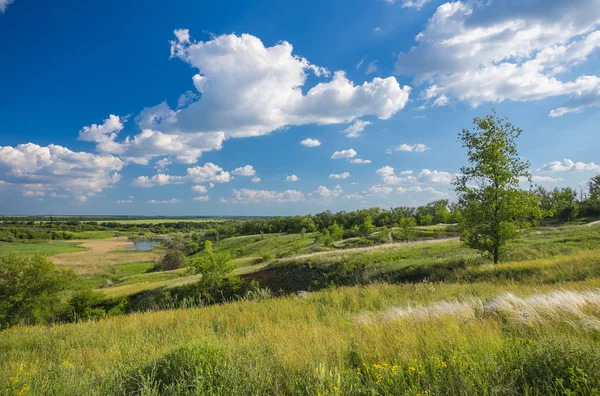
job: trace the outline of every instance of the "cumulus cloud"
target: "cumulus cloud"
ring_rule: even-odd
[[[115,203],[120,204],[130,204],[135,202],[131,199],[125,199],[123,200],[119,200],[115,201]]]
[[[197,185],[192,187],[192,192],[193,190],[196,194],[197,193],[203,194],[208,192],[208,190],[206,186],[201,185]]]
[[[350,138],[356,138],[360,136],[362,131],[364,131],[365,127],[372,124],[371,122],[358,119],[356,119],[353,124],[341,132],[347,137]]]
[[[247,165],[245,166],[236,168],[236,169],[232,171],[232,174],[240,176],[248,176],[246,177],[254,176],[256,175],[256,171],[253,167],[252,165]]]
[[[423,31],[416,36],[417,43],[407,52],[399,53],[396,64],[397,74],[413,76],[416,84],[427,83],[429,88],[420,95],[428,102],[437,105],[447,104],[451,97],[470,103],[473,107],[488,102],[540,100],[547,97],[564,96],[568,98],[564,105],[549,114],[553,116],[582,111],[586,107],[600,105],[600,80],[597,76],[583,75],[571,80],[573,67],[586,61],[590,55],[600,47],[600,2],[593,0],[536,0],[524,2],[499,0],[490,2],[468,1],[448,2],[438,7]],[[419,0],[407,0],[406,3],[419,4]]]
[[[369,164],[373,162],[371,160],[357,159],[353,159],[349,162],[357,164]]]
[[[358,153],[353,149],[352,148],[345,150],[337,151],[332,154],[331,159],[338,159],[351,158],[355,157]]]
[[[198,166],[187,168],[187,175],[183,176],[164,174],[160,173],[150,177],[148,176],[140,176],[134,179],[133,185],[140,187],[151,187],[170,184],[180,184],[188,182],[195,183],[215,182],[222,183],[226,183],[231,180],[231,176],[229,172],[225,171],[220,167],[212,163],[208,162],[202,166]],[[249,170],[245,167],[237,169],[244,169],[245,173]]]
[[[350,173],[348,172],[344,172],[340,174],[331,174],[329,175],[329,179],[346,179],[350,177]]]
[[[176,39],[171,42],[171,56],[183,60],[199,72],[191,77],[196,92],[186,92],[181,97],[175,110],[165,102],[144,109],[135,119],[142,132],[118,141],[118,133],[122,128],[122,122],[116,115],[108,118],[109,123],[89,127],[81,132],[81,139],[97,143],[98,152],[121,155],[126,161],[145,164],[154,156],[172,156],[180,163],[194,163],[204,152],[221,149],[224,141],[230,138],[261,136],[289,126],[314,124],[321,125],[348,123],[362,116],[374,116],[386,120],[403,109],[408,101],[410,86],[401,87],[395,77],[378,78],[359,84],[350,81],[342,70],[332,74],[325,68],[312,64],[306,59],[294,54],[292,45],[284,40],[268,48],[259,38],[248,34],[238,35],[233,34],[214,37],[207,41],[193,41],[188,30],[179,28],[175,33]],[[322,81],[311,87],[305,87],[310,74]],[[312,148],[315,142],[306,142]]]
[[[151,177],[145,176],[140,176],[134,179],[133,184],[134,186],[146,188],[155,186],[173,184],[181,184],[185,182],[185,177],[179,176],[173,176],[160,173]]]
[[[257,183],[261,181],[261,178],[259,177],[254,177],[250,180],[252,181],[250,182]]]
[[[419,182],[432,183],[439,183],[448,184],[452,182],[457,175],[447,172],[434,170],[432,171],[428,169],[422,169],[418,177]]]
[[[299,177],[294,174],[292,175],[287,176],[285,180],[289,182],[295,182],[299,180]]]
[[[326,200],[332,199],[338,197],[341,193],[342,195],[343,191],[340,186],[337,186],[333,189],[329,189],[326,187],[321,185],[317,189],[313,194],[315,194]]]
[[[302,145],[306,147],[317,147],[321,145],[321,143],[319,140],[310,138],[308,138],[301,141],[301,145]]]
[[[116,154],[123,154],[122,146],[115,142],[119,133],[124,127],[123,123],[120,117],[112,114],[101,125],[93,124],[89,126],[84,126],[79,133],[78,140],[82,141],[93,142],[97,144],[96,149],[101,152]]]
[[[232,192],[233,197],[229,199],[221,198],[221,203],[249,203],[272,202],[296,202],[301,201],[305,198],[302,192],[295,190],[288,190],[281,192],[262,190],[242,189],[238,190],[234,189]]]
[[[4,180],[17,184],[24,189],[31,190],[30,186],[36,186],[51,190],[62,189],[74,197],[85,196],[90,193],[97,193],[116,184],[120,179],[119,172],[124,164],[122,160],[112,155],[101,155],[84,152],[75,152],[58,145],[41,146],[31,143],[15,146],[0,146],[0,177]]]
[[[209,196],[198,196],[193,198],[194,201],[202,201],[204,202],[209,200],[210,199]]]
[[[312,124],[322,125],[346,123],[369,114],[385,120],[404,108],[409,98],[410,86],[401,87],[395,77],[379,78],[357,85],[350,81],[342,70],[331,75],[327,69],[312,64],[306,59],[294,54],[292,45],[284,40],[268,48],[259,38],[248,34],[238,35],[233,34],[214,37],[207,41],[192,41],[188,30],[175,30],[176,39],[171,42],[171,55],[184,61],[199,72],[191,78],[197,93],[193,98],[188,94],[175,111],[165,103],[145,109],[135,118],[145,136],[138,135],[119,143],[121,147],[112,147],[137,161],[156,155],[174,155],[179,162],[193,163],[203,152],[220,149],[224,140],[238,137],[261,136],[288,126]],[[310,88],[304,87],[310,73],[323,81]],[[160,145],[155,141],[172,139],[172,145]]]
[[[562,172],[573,171],[577,172],[594,171],[600,173],[600,165],[598,165],[593,162],[588,163],[580,162],[575,162],[569,159],[565,159],[562,161],[554,161],[543,165],[540,170],[543,171],[548,171],[553,173],[558,172]]]
[[[156,161],[155,165],[155,169],[162,171],[166,170],[168,166],[172,164],[171,160],[167,158],[163,158],[160,160]]]
[[[395,151],[400,152],[423,152],[430,149],[430,148],[425,145],[420,143],[418,144],[409,145],[405,143],[404,143],[400,145],[396,147],[395,146]]]
[[[181,202],[181,200],[174,198],[167,200],[148,200],[147,203],[150,204],[177,204]]]

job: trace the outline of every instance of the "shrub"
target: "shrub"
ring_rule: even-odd
[[[0,329],[21,323],[35,324],[49,322],[64,309],[61,299],[61,293],[68,288],[76,276],[71,270],[58,270],[52,262],[42,255],[26,256],[16,253],[2,253],[0,257]]]
[[[154,266],[153,271],[166,271],[173,270],[184,267],[186,264],[186,260],[185,256],[181,250],[177,249],[170,248],[160,261]]]

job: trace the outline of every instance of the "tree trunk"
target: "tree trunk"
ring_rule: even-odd
[[[498,249],[494,249],[493,254],[493,256],[494,264],[498,264],[499,262],[499,251]]]

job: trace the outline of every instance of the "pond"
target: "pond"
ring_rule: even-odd
[[[125,250],[134,250],[147,251],[152,250],[153,246],[158,244],[161,242],[157,240],[140,239],[136,239],[138,240],[131,240],[129,241],[133,242],[133,246],[127,246],[126,245]]]

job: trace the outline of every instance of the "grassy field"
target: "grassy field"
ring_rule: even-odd
[[[278,235],[232,238],[218,242],[214,247],[239,255],[238,273],[273,287],[248,294],[243,300],[208,307],[133,314],[90,322],[50,326],[16,327],[0,332],[0,385],[6,394],[101,395],[130,395],[347,394],[468,395],[477,394],[500,395],[544,394],[591,395],[600,393],[600,226],[531,229],[510,244],[501,264],[495,266],[475,252],[462,246],[456,239],[397,244],[345,250],[315,251],[312,236]],[[110,267],[124,269],[113,286],[101,290],[111,297],[119,297],[158,287],[174,287],[199,279],[183,270],[141,274],[147,264],[141,262]],[[278,287],[291,292],[302,289],[310,292],[273,297]],[[282,256],[256,264],[263,251]],[[354,286],[332,287],[343,283]]]
[[[559,288],[548,286],[499,285],[495,283],[378,285],[333,289],[303,296],[239,302],[204,308],[166,311],[111,318],[102,321],[46,327],[15,328],[0,333],[0,385],[14,394],[26,388],[31,394],[73,395],[128,394],[154,395],[249,394],[463,394],[544,394],[555,393],[590,394],[600,386],[600,340],[598,336],[600,281],[595,278],[584,281],[563,283]]]
[[[66,241],[46,241],[42,242],[25,243],[21,242],[0,242],[0,252],[16,252],[24,254],[38,254],[51,255],[67,253],[82,252],[88,250],[84,247],[80,246],[80,242]]]
[[[208,222],[221,222],[228,221],[225,219],[214,219],[208,218],[196,219],[192,219],[184,218],[186,219],[176,218],[163,218],[157,219],[150,218],[146,219],[137,219],[115,220],[97,221],[100,222],[106,222],[124,224],[161,224],[168,223],[191,222],[199,223]]]

